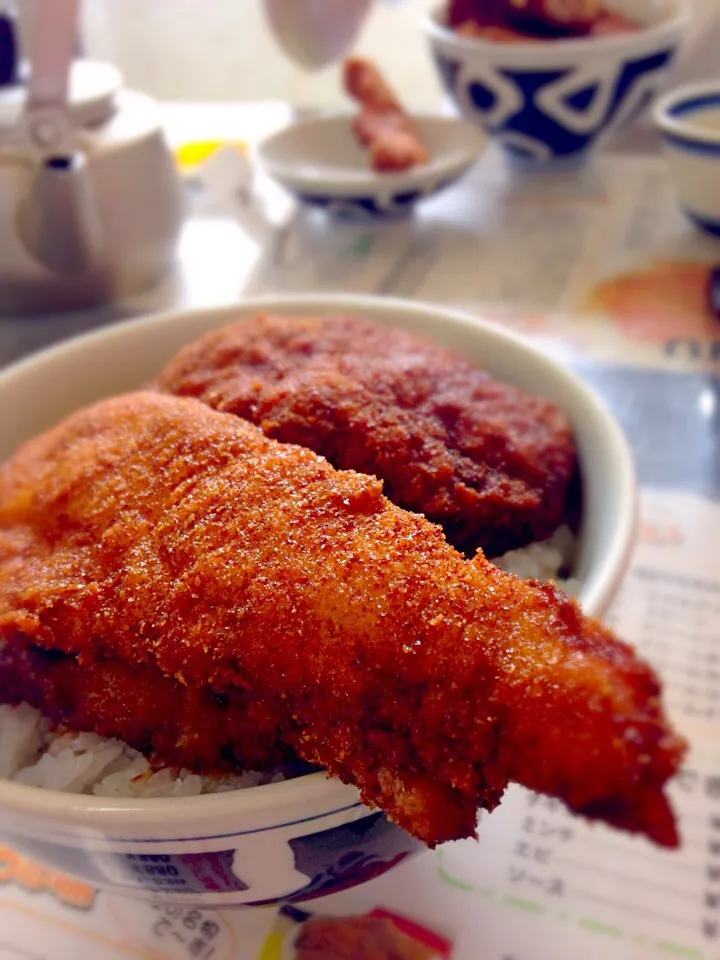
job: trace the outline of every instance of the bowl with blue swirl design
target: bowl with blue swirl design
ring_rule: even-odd
[[[332,217],[356,220],[396,219],[410,215],[418,204],[452,185],[465,175],[476,162],[486,146],[486,137],[472,124],[458,118],[429,115],[412,116],[414,125],[430,156],[429,161],[402,171],[380,172],[371,169],[368,152],[358,144],[352,130],[351,117],[343,115],[333,115],[296,122],[265,140],[258,148],[258,160],[265,173],[277,182],[301,203],[321,209]]]
[[[443,86],[462,115],[482,128],[517,165],[535,167],[582,163],[610,134],[641,116],[661,89],[690,17],[689,0],[614,0],[608,8],[639,24],[637,30],[615,34],[538,41],[531,38],[509,42],[459,34],[448,26],[444,4],[426,18],[424,28]]]

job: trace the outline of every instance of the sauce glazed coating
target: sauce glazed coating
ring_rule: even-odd
[[[455,352],[409,332],[350,317],[301,318],[258,315],[215,331],[183,348],[159,376],[155,385],[163,391],[197,398],[222,411],[233,413],[258,425],[269,437],[307,447],[327,458],[337,469],[351,469],[381,478],[384,494],[396,505],[421,513],[442,526],[450,543],[470,555],[480,546],[489,557],[547,538],[565,520],[571,481],[578,465],[570,424],[558,406],[498,381]]]
[[[118,661],[150,675],[155,670],[189,688],[183,712],[209,692],[219,699],[241,695],[299,756],[358,786],[363,798],[430,845],[475,834],[477,807],[494,808],[510,780],[561,799],[573,810],[673,846],[679,839],[663,786],[677,770],[685,748],[663,717],[657,678],[633,652],[551,586],[521,581],[478,556],[469,562],[448,545],[438,527],[389,503],[375,478],[338,470],[307,449],[270,440],[252,425],[192,400],[141,392],[101,403],[78,413],[21,449],[0,471],[0,666],[31,648],[74,663],[78,688],[92,665]],[[200,763],[201,739],[190,751],[192,763]],[[86,723],[92,725],[93,702],[85,698]],[[241,766],[241,729],[234,746]]]

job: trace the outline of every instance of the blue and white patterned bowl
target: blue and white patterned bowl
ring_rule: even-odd
[[[265,140],[258,149],[258,159],[265,172],[303,203],[324,209],[330,215],[347,219],[387,219],[403,217],[411,213],[417,203],[432,196],[455,182],[472,167],[486,146],[486,138],[471,124],[457,118],[437,116],[413,116],[418,132],[430,155],[430,161],[401,172],[375,172],[370,169],[368,153],[357,142],[353,134],[349,115],[337,115],[297,122]]]
[[[668,161],[668,170],[685,212],[701,230],[720,238],[720,82],[716,82],[688,85],[671,92],[657,103],[654,113],[655,121],[661,132],[664,152]]]
[[[460,36],[445,25],[444,5],[425,21],[425,31],[444,86],[464,117],[477,123],[517,162],[526,166],[555,165],[559,162],[582,162],[603,137],[640,114],[647,107],[659,89],[690,16],[689,0],[613,0],[612,7],[647,25],[641,30],[623,35],[536,42],[501,43]]]
[[[379,813],[361,805],[354,790],[316,774],[293,781],[252,788],[237,795],[219,794],[171,800],[117,801],[68,795],[8,784],[15,798],[29,800],[30,816],[4,808],[0,836],[4,842],[46,864],[99,888],[108,888],[131,898],[208,907],[258,906],[280,902],[301,902],[332,894],[375,878],[425,847]]]

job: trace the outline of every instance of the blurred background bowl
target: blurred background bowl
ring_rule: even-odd
[[[473,125],[457,118],[429,115],[413,116],[414,125],[429,154],[429,161],[399,172],[378,172],[371,169],[369,151],[359,145],[352,130],[352,116],[334,115],[294,123],[266,139],[258,148],[257,157],[266,174],[280,184],[300,202],[323,209],[331,216],[357,220],[393,219],[409,215],[418,203],[435,195],[460,179],[477,161],[486,146],[486,137]]]
[[[459,35],[445,24],[444,3],[425,19],[425,32],[444,87],[462,115],[485,129],[516,163],[526,166],[552,165],[583,162],[605,136],[640,115],[646,109],[661,88],[668,69],[690,19],[690,0],[612,0],[609,7],[644,25],[638,31],[616,35],[530,42],[497,42]]]
[[[688,85],[672,91],[658,101],[654,111],[655,122],[661,133],[664,153],[668,161],[668,170],[682,207],[691,220],[702,230],[720,238],[720,81]]]

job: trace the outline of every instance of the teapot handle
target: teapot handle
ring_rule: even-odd
[[[35,164],[28,191],[21,201],[18,210],[18,233],[28,252],[53,273],[77,274],[90,271],[100,261],[102,233],[96,201],[85,155],[78,149],[69,104],[71,67],[74,58],[79,12],[79,0],[37,0],[34,26],[29,46],[30,72],[23,122],[23,151]]]
[[[75,147],[72,121],[69,110],[70,76],[74,56],[79,15],[79,0],[37,0],[34,25],[29,42],[30,71],[27,84],[27,97],[23,119],[25,146],[39,161],[54,155],[66,155],[72,153]]]

